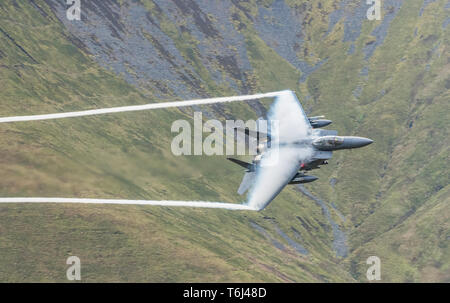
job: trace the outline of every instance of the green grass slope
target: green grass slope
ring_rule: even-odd
[[[0,281],[65,281],[66,258],[74,254],[81,258],[83,281],[296,281],[349,281],[353,278],[335,261],[330,242],[332,236],[319,227],[325,223],[319,208],[293,191],[287,191],[277,200],[277,206],[263,213],[129,206],[43,205],[0,205]],[[172,120],[193,118],[177,110],[156,111],[44,122],[7,124],[1,126],[0,163],[1,170],[0,191],[2,196],[45,196],[156,199],[181,199],[241,202],[243,198],[234,194],[242,174],[241,169],[230,164],[222,157],[174,157],[170,151]],[[144,103],[158,101],[148,92],[141,92],[113,74],[98,67],[87,54],[71,44],[63,27],[52,17],[43,18],[31,4],[20,3],[18,8],[11,4],[0,4],[0,26],[7,35],[1,35],[1,116],[54,112]],[[281,227],[294,239],[293,228],[302,234],[305,246],[310,253],[306,256],[300,254],[276,233],[275,225]],[[296,215],[316,219],[309,231],[302,226]],[[256,223],[268,231],[265,237],[251,225]],[[272,239],[277,237],[283,248],[274,247]],[[42,6],[51,17],[48,7]]]

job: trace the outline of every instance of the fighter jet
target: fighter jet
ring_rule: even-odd
[[[337,131],[319,129],[333,123],[329,120],[325,120],[323,116],[307,117],[294,92],[287,90],[281,92],[269,109],[267,116],[267,121],[276,121],[277,128],[269,129],[266,133],[245,128],[236,128],[236,132],[240,132],[251,140],[257,140],[257,153],[251,164],[235,158],[227,158],[231,161],[245,168],[246,172],[237,193],[242,195],[250,189],[250,194],[248,203],[260,210],[264,209],[281,191],[287,184],[299,184],[313,182],[319,178],[311,175],[306,175],[306,172],[327,164],[332,155],[333,151],[337,150],[358,148],[372,144],[372,140],[364,137],[346,136],[338,136]]]

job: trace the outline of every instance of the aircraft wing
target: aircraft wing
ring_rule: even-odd
[[[271,148],[264,154],[259,165],[256,170],[256,175],[255,182],[250,190],[248,204],[250,206],[260,210],[264,209],[281,191],[292,179],[298,171],[303,160],[312,156],[313,152],[312,149],[303,147],[280,146],[277,150]]]
[[[313,130],[309,120],[294,92],[290,90],[279,91],[278,95],[268,111],[267,118],[270,121],[275,123],[268,125],[270,130],[269,133],[240,128],[236,128],[236,131],[243,133],[247,136],[255,139],[262,138],[267,138],[271,141],[279,142],[281,144],[288,144],[302,139],[312,134]]]
[[[267,116],[270,122],[275,121],[269,126],[271,127],[270,134],[272,142],[278,142],[282,144],[288,144],[302,139],[312,134],[312,127],[309,120],[296,96],[294,92],[289,90],[286,90],[281,92],[269,109]]]
[[[313,154],[312,148],[291,144],[309,136],[312,132],[312,128],[307,117],[295,95],[292,91],[282,91],[269,110],[268,115],[268,119],[275,122],[275,129],[271,128],[271,147],[263,154],[260,162],[256,169],[256,176],[255,181],[250,191],[249,196],[248,205],[257,209],[261,210],[267,206],[293,178],[300,168],[301,163],[312,158]]]

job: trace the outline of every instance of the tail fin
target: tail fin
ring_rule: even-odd
[[[254,165],[250,163],[245,162],[234,158],[227,158],[227,160],[229,160],[247,169],[247,171],[251,172],[254,171]]]
[[[246,169],[246,173],[245,173],[239,188],[237,192],[239,195],[243,195],[251,186],[254,182],[255,177],[256,175],[254,167],[254,164],[245,162],[234,158],[226,158],[229,160],[237,164]]]
[[[249,128],[245,128],[235,127],[235,131],[238,132],[245,134],[245,136],[246,136],[255,140],[257,140],[257,141],[259,145],[259,141],[270,141],[270,135],[267,133],[261,131],[251,130]]]
[[[245,173],[239,188],[237,192],[239,195],[243,195],[251,186],[254,182],[254,181],[256,174],[255,172],[247,172]]]

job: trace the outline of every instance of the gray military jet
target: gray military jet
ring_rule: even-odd
[[[300,104],[294,92],[288,90],[280,93],[270,108],[267,115],[268,121],[277,121],[276,129],[269,129],[266,133],[245,128],[237,128],[236,131],[244,134],[251,140],[257,140],[257,153],[251,164],[231,157],[227,159],[245,168],[246,172],[237,193],[241,195],[250,190],[248,203],[260,210],[265,208],[281,191],[287,184],[299,184],[313,182],[319,178],[304,173],[310,171],[328,163],[334,150],[359,148],[371,144],[372,140],[367,138],[350,136],[338,136],[337,131],[319,129],[332,123],[330,120],[325,120],[323,116],[307,117]]]

